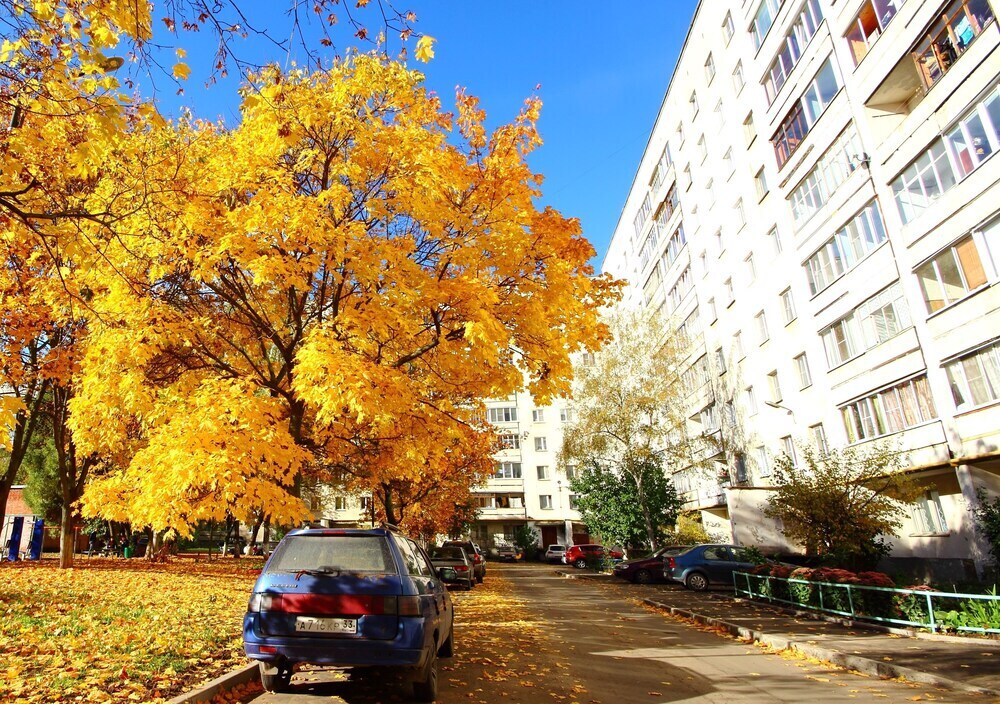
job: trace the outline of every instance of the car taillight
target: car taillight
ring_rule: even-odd
[[[262,595],[259,593],[252,593],[248,603],[247,611],[251,613],[257,613],[260,611],[261,601]]]
[[[667,557],[665,560],[665,567],[668,569],[674,569],[676,564],[674,558],[672,557]]]
[[[248,609],[252,612],[256,611],[263,612],[320,615],[350,615],[354,616],[377,615],[396,612],[394,597],[383,597],[372,595],[358,595],[344,594],[334,595],[312,594],[273,594],[261,593],[252,595]]]
[[[470,568],[466,565],[456,565],[454,569],[458,572],[467,572]]]

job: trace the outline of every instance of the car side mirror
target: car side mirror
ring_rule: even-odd
[[[440,567],[438,570],[438,575],[441,580],[446,581],[452,581],[456,580],[458,576],[457,571],[452,568],[448,567]]]

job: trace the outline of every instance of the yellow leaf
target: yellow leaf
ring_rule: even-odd
[[[174,77],[179,80],[186,80],[190,74],[190,69],[186,64],[179,62],[173,66],[172,72]]]
[[[435,39],[427,35],[423,35],[418,41],[416,47],[415,54],[416,60],[426,63],[435,56],[433,46]]]

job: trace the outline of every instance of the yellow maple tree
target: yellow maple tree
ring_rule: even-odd
[[[422,85],[423,75],[375,55],[360,55],[320,72],[265,70],[245,89],[240,127],[232,130],[193,121],[131,129],[93,192],[124,213],[77,281],[90,295],[89,337],[81,360],[71,422],[77,444],[108,459],[104,475],[93,480],[83,500],[85,512],[186,532],[196,520],[231,516],[248,521],[263,508],[277,522],[298,521],[309,513],[297,497],[297,480],[346,469],[357,488],[378,496],[384,517],[399,521],[404,503],[447,520],[461,494],[428,511],[435,487],[468,486],[482,480],[489,467],[489,433],[478,421],[483,399],[506,395],[526,385],[540,400],[568,391],[571,352],[598,345],[605,333],[596,312],[616,295],[616,284],[593,274],[587,262],[594,253],[576,221],[536,205],[542,179],[526,164],[526,156],[541,143],[536,127],[541,102],[531,97],[515,120],[488,133],[477,100],[460,91],[452,114]],[[100,225],[84,221],[79,228],[95,240]]]

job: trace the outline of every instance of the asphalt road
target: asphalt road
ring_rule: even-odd
[[[456,655],[441,668],[439,703],[596,704],[680,702],[726,704],[745,702],[914,702],[986,702],[986,698],[895,681],[885,681],[842,671],[822,663],[773,653],[670,617],[641,605],[640,599],[652,590],[676,587],[639,587],[622,583],[604,584],[558,577],[553,568],[539,565],[490,565],[485,583],[469,593],[454,593],[456,616]],[[298,671],[288,693],[259,695],[254,704],[368,704],[409,701],[407,686],[386,673],[374,672],[359,678],[328,669]]]

